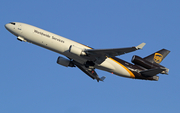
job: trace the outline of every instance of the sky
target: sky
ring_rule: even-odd
[[[180,112],[180,89],[179,58],[180,54],[179,50],[180,34],[180,0],[52,0],[48,0],[44,1],[40,0],[2,0],[0,6],[0,32],[1,36],[0,47],[0,111],[2,113],[111,113],[118,113],[116,112],[129,113],[176,113]],[[159,81],[151,81],[132,79],[120,77],[100,70],[96,70],[99,76],[106,76],[105,82],[98,82],[93,80],[77,68],[64,67],[56,63],[57,58],[62,55],[45,49],[32,44],[18,41],[15,36],[6,30],[4,24],[11,22],[21,22],[33,25],[70,39],[97,49],[116,48],[136,46],[144,41],[147,45],[141,50],[119,56],[117,57],[130,62],[133,55],[145,57],[163,48],[170,50],[171,52],[160,64],[170,69],[169,75],[163,75],[159,74]]]

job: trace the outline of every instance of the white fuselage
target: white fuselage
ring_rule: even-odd
[[[93,49],[89,47],[79,43],[63,37],[47,31],[27,24],[16,22],[16,25],[8,24],[5,25],[6,28],[12,33],[17,36],[20,40],[29,42],[45,48],[61,54],[78,62],[82,64],[83,64],[87,61],[83,58],[77,55],[70,53],[69,50],[70,46],[75,46],[84,50],[87,49]],[[133,73],[123,65],[116,61],[111,58],[107,58],[103,63],[95,65],[95,68],[103,70],[120,76],[133,78],[135,77]]]

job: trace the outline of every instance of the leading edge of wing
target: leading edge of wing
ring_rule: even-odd
[[[145,45],[145,43],[141,43],[141,44],[135,47],[120,48],[108,49],[88,49],[84,51],[87,55],[89,57],[84,57],[88,60],[94,61],[99,64],[103,62],[107,57],[111,58],[112,57],[121,55],[127,53],[135,51],[139,49],[142,49]]]
[[[141,43],[141,44],[135,47],[120,48],[108,49],[89,49],[84,51],[90,54],[92,54],[96,56],[96,55],[100,56],[98,55],[103,55],[103,54],[107,56],[108,57],[112,57],[120,55],[127,53],[132,52],[136,50],[141,49],[145,46],[146,43]]]

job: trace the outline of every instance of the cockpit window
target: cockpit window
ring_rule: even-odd
[[[15,25],[15,23],[13,22],[10,23],[13,25]]]

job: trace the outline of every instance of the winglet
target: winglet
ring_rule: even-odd
[[[136,49],[142,49],[145,45],[147,43],[141,43],[140,45],[136,46]]]
[[[104,76],[100,78],[100,81],[105,81],[103,80],[107,77]]]

